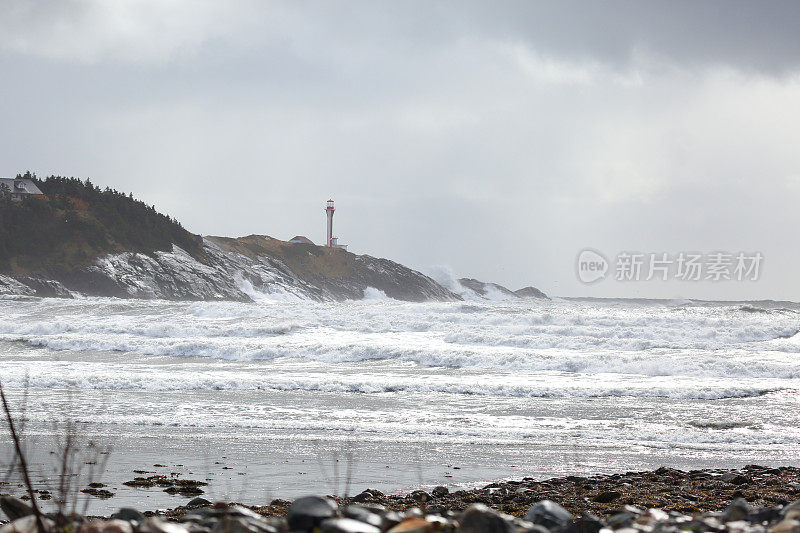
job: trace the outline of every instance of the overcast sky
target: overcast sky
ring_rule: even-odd
[[[132,1],[0,0],[0,176],[30,171],[90,178],[97,184],[128,191],[176,218],[195,233],[236,236],[258,233],[286,239],[301,233],[321,244],[325,234],[324,203],[330,197],[336,201],[335,232],[355,252],[391,258],[424,271],[441,264],[457,275],[502,283],[514,289],[531,284],[555,295],[800,299],[800,38],[800,4],[793,2],[480,2]],[[612,263],[620,251],[676,254],[682,251],[762,252],[764,258],[758,282],[619,282],[611,278],[586,286],[576,279],[576,257],[584,247],[601,251]]]

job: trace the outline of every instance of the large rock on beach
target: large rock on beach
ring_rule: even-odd
[[[463,533],[516,533],[517,529],[514,525],[512,517],[498,513],[492,510],[484,504],[473,504],[463,512],[459,520],[459,531]]]
[[[40,533],[37,521],[35,515],[30,515],[14,520],[7,524],[0,526],[0,533]],[[43,533],[50,533],[55,531],[55,523],[47,517],[42,517],[42,524],[45,530]]]
[[[316,496],[309,496],[300,498],[294,501],[289,509],[287,518],[291,531],[308,531],[321,524],[323,520],[334,517],[336,515],[338,507],[336,503],[330,499]]]
[[[381,530],[377,527],[355,519],[347,518],[333,518],[322,521],[320,528],[321,533],[380,533]]]
[[[204,498],[200,497],[196,497],[189,501],[187,504],[188,507],[202,507],[211,505],[210,501]]]
[[[0,499],[0,507],[11,522],[27,516],[33,515],[33,509],[31,506],[20,500],[11,496],[2,496]]]
[[[364,523],[374,526],[378,528],[382,528],[384,523],[382,516],[374,510],[380,511],[380,509],[371,509],[358,505],[350,505],[344,509],[342,513],[345,517],[357,520]],[[381,510],[385,511],[385,508]]]
[[[549,500],[543,500],[531,506],[523,519],[537,525],[541,525],[552,531],[562,531],[569,527],[572,523],[574,518],[568,511],[558,504]]]
[[[146,519],[145,515],[135,509],[131,508],[121,508],[115,513],[111,515],[111,519],[123,520],[135,524],[142,522]]]
[[[729,522],[747,520],[751,513],[751,508],[745,499],[741,498],[738,498],[730,503],[726,509],[725,509],[720,518],[724,522]]]
[[[390,533],[427,533],[435,531],[438,529],[438,523],[429,521],[420,516],[407,516],[402,521],[387,531]]]
[[[137,533],[188,533],[188,529],[184,525],[166,521],[156,517],[150,517],[141,524],[137,529]]]

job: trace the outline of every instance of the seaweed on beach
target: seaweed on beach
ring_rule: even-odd
[[[180,479],[174,476],[170,477],[163,475],[154,475],[147,477],[135,477],[133,480],[122,483],[126,486],[143,489],[157,487],[164,488],[166,493],[188,497],[196,496],[205,493],[200,487],[204,486],[208,486],[208,483],[198,480]]]

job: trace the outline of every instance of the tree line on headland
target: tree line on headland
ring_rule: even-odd
[[[38,274],[43,275],[70,271],[85,265],[101,254],[127,251],[151,254],[157,251],[170,251],[174,243],[199,259],[202,255],[202,239],[186,230],[176,219],[158,212],[154,207],[134,198],[131,193],[127,194],[107,187],[103,189],[86,180],[69,177],[52,176],[42,179],[27,171],[16,178],[31,179],[45,196],[28,196],[20,200],[13,200],[9,188],[0,184],[0,271],[16,275]]]

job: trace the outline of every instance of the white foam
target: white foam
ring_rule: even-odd
[[[386,293],[378,289],[371,287],[367,287],[364,291],[363,300],[374,300],[381,301],[392,300],[386,294]]]
[[[265,303],[286,302],[296,302],[305,300],[302,296],[289,291],[284,287],[278,284],[271,286],[269,291],[256,289],[249,280],[245,278],[241,272],[236,272],[233,277],[234,282],[238,288],[255,302],[263,304]]]
[[[466,301],[480,301],[485,299],[474,291],[462,285],[450,267],[445,265],[438,265],[428,268],[425,272],[425,274],[454,294],[456,294]]]
[[[86,361],[41,361],[31,366],[28,359],[4,365],[4,381],[10,386],[21,386],[28,379],[33,386],[44,388],[75,387],[81,389],[174,391],[187,390],[258,390],[377,394],[392,393],[461,395],[506,398],[599,398],[620,397],[690,399],[747,398],[785,390],[796,390],[800,386],[794,378],[736,377],[703,377],[664,375],[643,376],[614,373],[577,373],[561,371],[526,371],[486,373],[482,371],[454,370],[450,371],[428,370],[384,360],[374,361],[366,368],[362,362],[332,364],[287,358],[264,361],[233,361],[196,358],[166,364],[164,358],[131,360],[127,354],[106,354],[94,352]]]
[[[518,371],[587,374],[730,378],[798,379],[800,372],[795,359],[800,350],[796,311],[779,309],[757,312],[737,306],[673,306],[582,302],[469,302],[417,304],[393,301],[376,289],[367,289],[365,300],[338,304],[301,301],[276,303],[197,302],[193,303],[126,301],[113,299],[9,301],[0,301],[0,312],[7,318],[0,322],[0,339],[64,351],[126,351],[134,361],[137,356],[201,357],[241,361],[256,360],[302,359],[333,365],[365,361],[393,361],[424,366],[503,372]]]

